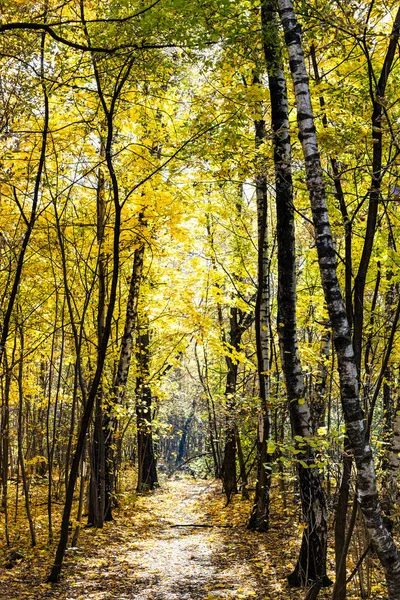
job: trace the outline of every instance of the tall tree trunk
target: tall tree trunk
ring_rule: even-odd
[[[305,160],[307,184],[309,191],[316,237],[316,243],[322,283],[333,331],[333,336],[338,362],[341,397],[347,433],[354,455],[357,471],[358,496],[365,523],[373,545],[385,570],[388,587],[389,600],[400,598],[400,557],[389,532],[383,522],[376,485],[376,478],[371,449],[367,440],[364,422],[364,415],[360,405],[357,365],[352,343],[349,325],[338,279],[336,258],[327,208],[323,172],[320,160],[307,74],[303,52],[300,27],[293,9],[291,0],[278,0],[278,6],[287,44],[296,100],[299,135],[303,150]]]
[[[224,456],[222,466],[222,475],[224,491],[229,502],[232,494],[237,493],[236,451],[236,400],[238,367],[238,363],[227,353],[225,359],[227,367],[227,371],[225,391],[226,403],[226,418],[225,435]],[[230,324],[229,330],[228,353],[230,348],[239,353],[243,333],[248,328],[249,324],[248,316],[243,311],[236,307],[231,307],[229,320]]]
[[[312,427],[309,407],[305,399],[304,379],[298,349],[296,318],[296,263],[293,194],[291,170],[291,157],[286,82],[282,64],[278,25],[274,3],[267,1],[262,6],[263,42],[268,74],[271,103],[271,117],[274,136],[275,190],[276,199],[278,259],[278,329],[282,366],[284,374],[293,436],[307,445],[298,456],[298,471],[303,518],[307,526],[304,530],[299,557],[294,571],[288,578],[290,584],[294,586],[307,585],[313,582],[318,590],[322,586],[330,583],[326,576],[327,524],[326,505],[318,470],[310,465],[316,464],[312,447],[306,443],[312,435]]]
[[[267,203],[267,182],[264,174],[260,174],[256,179],[257,217],[258,229],[258,284],[255,317],[257,361],[260,403],[260,409],[258,419],[257,458],[257,480],[254,501],[247,528],[264,532],[268,530],[270,513],[271,457],[268,453],[268,441],[271,436],[270,395],[270,379],[269,375],[270,367],[269,347],[270,313],[269,254],[267,219],[268,208]],[[265,122],[261,120],[255,123],[256,129],[256,146],[260,146],[265,138]]]
[[[114,209],[113,247],[112,273],[109,297],[103,334],[98,348],[96,368],[82,416],[77,443],[71,466],[62,519],[60,537],[52,569],[48,578],[48,582],[54,583],[58,581],[60,575],[68,539],[69,523],[76,481],[78,476],[85,439],[93,409],[101,382],[112,324],[117,292],[119,274],[121,221],[121,209],[118,180],[114,170],[113,159],[114,114],[116,102],[133,66],[134,59],[130,57],[121,74],[108,108],[102,89],[97,68],[94,62],[94,68],[98,92],[106,119],[107,127],[107,139],[105,149],[105,158],[111,185]]]
[[[8,363],[7,352],[6,348],[2,355],[2,363],[4,370],[4,374],[1,381],[2,393],[2,412],[0,436],[1,440],[2,461],[1,468],[2,490],[1,507],[4,515],[5,529],[5,534],[7,546],[10,546],[9,530],[8,523],[8,489],[9,467],[10,435],[10,397],[11,377],[12,373]],[[22,425],[18,432],[18,441],[22,435]]]
[[[348,547],[345,542],[353,531],[349,531],[346,535],[346,530],[350,484],[353,458],[352,459],[350,444],[346,436],[343,443],[342,462],[342,473],[337,502],[335,520],[335,563],[336,579],[333,594],[334,600],[346,600],[346,556]],[[348,213],[345,196],[342,184],[338,163],[335,157],[330,156],[330,162],[332,170],[336,198],[341,212],[345,237],[345,307],[350,330],[353,324],[353,311],[352,288],[353,279],[352,254],[352,221]],[[311,45],[311,58],[316,82],[320,84],[321,80],[318,68],[314,45]],[[323,111],[322,122],[324,127],[328,128],[328,122],[325,110],[325,103],[324,96],[319,96],[319,105]]]
[[[383,490],[382,507],[388,518],[392,518],[394,509],[400,498],[398,481],[400,465],[400,459],[398,454],[400,447],[400,421],[398,413],[399,409],[399,400],[395,401],[394,386],[394,373],[393,364],[388,363],[384,372],[383,396],[384,430],[383,436],[386,443],[386,451],[382,463],[382,468],[384,475],[382,484]],[[386,278],[389,283],[389,286],[385,296],[385,309],[387,321],[386,328],[386,336],[389,341],[396,316],[396,299],[399,295],[399,286],[392,281],[394,274],[391,268],[387,273]],[[388,223],[389,227],[388,246],[392,251],[396,251],[396,241],[393,235],[392,226],[389,219]],[[387,349],[388,342],[384,343]]]
[[[104,395],[101,383],[96,396],[93,433],[90,451],[90,473],[89,496],[88,524],[101,529],[104,524],[106,505],[111,519],[111,497],[106,498],[106,472],[107,468],[105,450],[105,431],[103,427],[103,411]],[[97,331],[97,339],[99,347],[104,332],[105,322],[107,275],[107,261],[104,249],[106,218],[106,207],[104,191],[105,180],[102,165],[98,170],[97,195],[97,228],[98,262],[97,270],[98,288]],[[103,126],[100,136],[100,158],[104,160],[105,152]]]
[[[356,365],[359,373],[361,362],[364,314],[364,298],[367,274],[372,254],[374,240],[377,224],[378,209],[381,196],[381,186],[383,174],[382,163],[383,147],[382,122],[384,114],[384,108],[382,100],[385,96],[387,84],[396,55],[400,32],[400,7],[396,15],[381,72],[378,80],[373,72],[368,73],[371,79],[376,81],[376,87],[373,93],[372,101],[373,107],[371,123],[372,139],[372,167],[371,182],[369,194],[369,205],[364,243],[358,270],[354,284],[354,323],[353,342]],[[370,59],[367,66],[372,70],[372,63]]]
[[[10,295],[8,302],[4,311],[4,317],[3,321],[0,325],[0,364],[1,366],[3,353],[4,353],[9,332],[11,318],[17,298],[19,288],[27,249],[37,217],[38,206],[40,198],[42,177],[45,167],[48,134],[49,118],[49,101],[44,76],[44,54],[46,35],[44,32],[41,36],[40,57],[40,66],[41,86],[44,104],[43,111],[43,128],[41,138],[40,154],[36,173],[30,214],[29,218],[22,213],[23,219],[26,225],[26,229],[23,236],[19,251],[14,279],[12,283]],[[47,12],[46,8],[45,17]]]
[[[114,450],[114,437],[118,426],[118,422],[113,415],[114,405],[123,405],[125,396],[125,392],[128,379],[131,361],[133,345],[133,333],[137,318],[138,301],[143,269],[145,245],[143,241],[143,233],[142,229],[146,226],[143,211],[138,215],[138,225],[140,229],[138,237],[139,246],[135,248],[128,297],[127,301],[123,336],[122,336],[118,366],[113,388],[112,400],[104,414],[103,421],[103,430],[105,433],[105,447],[106,485],[107,495],[110,500],[115,488],[115,482],[112,476],[112,466],[115,461]],[[112,519],[111,510],[111,502],[109,501],[106,505],[105,521],[108,521]]]
[[[20,356],[18,374],[18,392],[19,398],[18,421],[18,437],[17,441],[18,445],[18,459],[21,472],[25,504],[26,515],[28,520],[32,547],[36,546],[36,536],[34,524],[30,507],[29,488],[29,484],[25,468],[23,448],[23,431],[22,427],[23,419],[23,402],[24,394],[23,390],[24,364],[24,341],[23,328],[21,324],[20,328]]]

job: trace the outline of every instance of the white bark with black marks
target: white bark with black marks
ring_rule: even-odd
[[[337,274],[337,266],[327,207],[323,173],[321,165],[308,80],[302,45],[301,32],[291,0],[278,0],[278,6],[289,54],[289,59],[296,99],[299,134],[305,160],[307,184],[310,196],[314,225],[316,233],[316,242],[321,278],[332,327],[334,344],[337,353],[342,404],[347,431],[356,462],[358,496],[365,523],[372,542],[386,573],[389,600],[394,600],[400,598],[400,560],[398,552],[389,532],[384,525],[378,499],[375,471],[371,449],[366,439],[363,412],[360,405],[357,370],[348,322]]]
[[[278,328],[282,366],[285,379],[292,429],[299,451],[297,463],[303,518],[307,525],[304,531],[299,557],[294,571],[288,578],[289,584],[295,586],[304,586],[314,583],[317,590],[331,583],[326,574],[327,528],[326,504],[318,470],[315,466],[315,455],[312,446],[307,443],[313,433],[309,406],[305,398],[304,377],[299,355],[296,316],[296,259],[293,190],[291,170],[291,151],[286,83],[280,52],[279,33],[275,4],[268,0],[262,4],[263,43],[268,75],[271,105],[271,119],[274,136],[275,191],[276,201],[278,260]],[[298,445],[299,438],[304,441]]]

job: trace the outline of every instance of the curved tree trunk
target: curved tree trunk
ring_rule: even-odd
[[[61,525],[60,537],[53,565],[47,581],[53,583],[58,581],[61,571],[67,545],[70,518],[76,482],[78,477],[80,464],[86,436],[97,395],[100,387],[112,325],[117,293],[119,274],[120,250],[121,218],[121,209],[118,180],[114,170],[112,153],[114,130],[114,110],[119,95],[131,71],[134,61],[131,57],[127,62],[111,101],[110,108],[108,108],[102,90],[96,66],[94,65],[98,91],[105,115],[107,127],[107,138],[105,148],[105,155],[108,173],[111,183],[114,209],[113,246],[112,273],[109,299],[106,313],[104,331],[98,348],[96,369],[84,409],[80,425],[76,448],[73,456],[68,483]]]
[[[90,449],[90,476],[89,495],[88,524],[97,528],[102,528],[104,523],[106,505],[110,506],[110,498],[106,498],[106,485],[105,434],[103,427],[103,411],[104,395],[102,385],[100,384],[95,403],[94,418],[94,424]],[[97,195],[97,243],[99,248],[98,253],[97,275],[98,283],[97,335],[98,346],[99,346],[104,332],[105,320],[107,278],[107,261],[104,249],[106,217],[106,204],[104,194],[104,188],[105,180],[102,165],[98,170]],[[100,142],[100,157],[104,160],[105,152],[104,134],[102,130]]]

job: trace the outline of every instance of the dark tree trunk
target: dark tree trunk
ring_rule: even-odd
[[[227,367],[227,372],[225,392],[226,402],[226,417],[225,436],[224,455],[222,467],[222,475],[224,490],[229,503],[232,494],[237,493],[236,451],[236,396],[237,386],[238,364],[228,353],[225,358]],[[229,347],[234,349],[236,352],[240,352],[240,345],[243,333],[247,329],[246,316],[241,310],[236,307],[231,307],[230,312]]]
[[[114,208],[113,249],[112,274],[109,299],[106,313],[104,331],[98,348],[96,369],[84,409],[81,421],[76,448],[72,461],[66,494],[65,502],[61,525],[60,538],[51,572],[48,578],[48,582],[54,583],[58,581],[60,575],[68,540],[69,525],[75,487],[79,472],[79,467],[81,460],[85,440],[94,406],[101,383],[102,376],[113,319],[118,283],[120,252],[121,210],[118,181],[114,170],[112,148],[113,144],[114,126],[113,120],[116,101],[129,75],[135,59],[131,58],[127,62],[124,70],[121,74],[118,84],[115,89],[110,109],[108,109],[99,80],[98,73],[94,62],[97,85],[107,123],[107,139],[105,149],[105,158],[111,183]]]
[[[103,410],[104,396],[101,384],[96,397],[93,434],[90,452],[90,470],[88,525],[89,524],[97,528],[103,527],[106,509],[106,505],[110,506],[110,497],[106,498],[106,488],[105,484],[106,476],[105,438],[105,431],[103,427]],[[107,278],[107,262],[103,247],[105,239],[106,211],[106,205],[104,195],[104,176],[102,166],[98,170],[97,199],[97,243],[99,248],[97,273],[98,277],[98,303],[97,326],[97,338],[99,347],[104,333]],[[105,144],[102,134],[100,142],[100,157],[104,159],[105,155]]]
[[[113,388],[112,399],[103,415],[102,427],[104,432],[105,478],[106,494],[105,521],[112,521],[111,498],[116,486],[114,474],[118,466],[118,461],[114,451],[114,445],[115,433],[118,427],[118,422],[114,415],[114,405],[123,405],[130,368],[133,346],[133,333],[137,318],[138,301],[143,269],[145,245],[138,235],[139,246],[135,250],[126,309],[123,338],[122,336],[118,366]],[[147,225],[142,211],[138,218],[138,225],[141,229]]]
[[[238,365],[231,358],[227,356],[226,361],[228,369],[225,392],[226,401],[226,415],[225,438],[222,471],[222,475],[224,490],[229,503],[231,495],[237,493],[236,453],[235,426],[235,419],[236,403],[235,399],[237,379]],[[231,308],[231,325],[230,338],[232,342],[235,335],[234,329],[237,324],[237,317],[233,319],[232,314],[237,314],[237,308]],[[234,324],[232,330],[232,322]]]
[[[185,422],[182,428],[182,432],[180,437],[176,459],[176,466],[179,466],[183,460],[187,457],[188,445],[188,438],[190,430],[191,425],[195,415],[196,406],[196,402],[194,399],[190,413]]]
[[[351,449],[348,439],[345,437],[342,465],[342,474],[338,497],[337,505],[335,513],[336,517],[335,522],[335,571],[336,577],[335,586],[333,594],[333,600],[346,600],[346,581],[347,577],[346,570],[346,556],[347,552],[346,543],[346,530],[350,485],[350,481],[353,461],[350,453]]]
[[[271,457],[268,453],[268,441],[271,435],[270,394],[270,357],[269,353],[270,339],[270,284],[269,261],[267,181],[265,174],[261,172],[256,178],[257,220],[258,244],[258,261],[257,294],[255,316],[257,364],[259,386],[260,406],[258,418],[257,461],[257,479],[255,497],[248,524],[248,528],[264,532],[269,529],[271,474]],[[265,123],[263,119],[255,121],[255,144],[258,149],[264,142],[266,135]],[[267,42],[267,28],[269,24],[265,22],[265,10],[261,11],[261,20],[264,44],[266,48],[266,59],[268,53]],[[259,83],[257,75],[253,82]]]
[[[150,386],[148,382],[149,376],[149,334],[148,325],[147,323],[139,328],[137,344],[137,354],[138,372],[135,391],[136,397],[137,434],[138,472],[137,491],[153,490],[158,484],[158,480],[156,466],[156,459],[154,451],[152,431],[152,398]]]
[[[371,122],[372,140],[372,174],[369,195],[369,205],[364,243],[358,270],[354,284],[354,324],[353,341],[355,360],[358,372],[360,372],[363,336],[364,310],[364,298],[367,274],[372,254],[374,239],[377,226],[378,209],[381,196],[381,186],[383,174],[382,164],[383,148],[383,135],[382,124],[384,113],[384,106],[382,100],[385,96],[388,81],[396,55],[400,31],[400,9],[398,9],[393,26],[387,50],[380,75],[378,79],[373,72],[368,73],[372,81],[376,80],[376,87],[373,93],[373,106]],[[371,70],[371,60],[368,64]]]

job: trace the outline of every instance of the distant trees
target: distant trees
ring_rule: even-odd
[[[302,526],[300,553],[290,583],[310,587],[309,600],[329,581],[326,572],[328,509],[336,502],[336,600],[346,598],[346,555],[353,552],[352,528],[365,531],[386,569],[390,599],[398,594],[398,556],[379,509],[378,490],[387,516],[396,521],[396,488],[398,481],[398,284],[399,188],[398,105],[400,12],[393,2],[323,5],[313,0],[301,12],[303,38],[290,0],[279,0],[280,22],[273,2],[263,1],[259,6],[218,1],[205,3],[165,3],[72,3],[62,7],[53,2],[6,5],[0,27],[0,326],[0,464],[1,510],[6,544],[13,545],[20,512],[26,520],[30,544],[41,546],[44,537],[33,516],[40,500],[47,513],[46,543],[54,543],[59,524],[58,504],[64,505],[61,538],[49,581],[58,580],[72,520],[75,544],[83,521],[100,528],[118,507],[124,466],[134,467],[134,487],[141,493],[155,488],[162,473],[183,469],[219,479],[229,502],[238,491],[250,498],[248,527],[268,534],[272,506],[279,502],[290,511],[293,488],[300,494]],[[347,502],[353,490],[357,493],[352,517],[348,516]],[[366,525],[356,520],[359,504]],[[352,475],[353,459],[357,469],[357,482]]]

